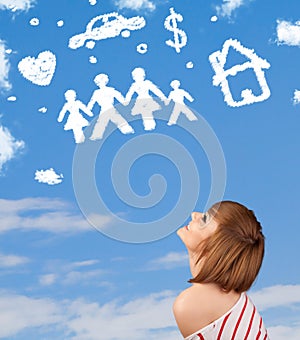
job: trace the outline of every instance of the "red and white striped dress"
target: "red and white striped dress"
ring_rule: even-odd
[[[246,293],[242,293],[241,296],[235,305],[224,315],[215,321],[189,336],[184,339],[187,340],[250,340],[265,340],[269,339],[268,336],[267,331],[263,323],[262,318],[249,298]]]

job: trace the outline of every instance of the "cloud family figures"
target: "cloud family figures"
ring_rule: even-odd
[[[113,87],[107,86],[109,79],[108,75],[102,73],[95,76],[94,81],[98,88],[93,93],[87,105],[83,104],[80,100],[76,99],[76,92],[73,90],[66,90],[65,95],[66,101],[58,116],[58,122],[62,122],[67,112],[70,112],[63,130],[72,130],[74,135],[75,143],[81,143],[85,141],[85,137],[83,133],[83,128],[89,125],[89,121],[82,116],[81,111],[92,118],[93,115],[92,110],[96,104],[100,107],[100,111],[91,135],[88,139],[93,140],[102,139],[106,128],[110,121],[114,123],[123,134],[130,134],[135,132],[126,120],[117,110],[114,106],[115,101],[117,101],[126,107],[134,96],[136,96],[135,103],[131,110],[131,115],[141,115],[145,132],[155,129],[156,123],[153,114],[156,111],[161,109],[161,105],[150,95],[150,93],[158,97],[166,106],[173,100],[174,106],[169,120],[168,125],[176,124],[178,118],[181,112],[191,121],[198,119],[195,115],[184,103],[185,98],[191,102],[194,100],[188,92],[180,88],[180,82],[174,79],[170,84],[172,90],[167,98],[161,90],[151,81],[146,78],[146,74],[143,68],[137,67],[132,72],[133,82],[128,91],[125,97]]]

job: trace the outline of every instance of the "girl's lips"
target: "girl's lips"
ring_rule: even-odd
[[[190,231],[189,230],[188,225],[185,226],[186,230]]]

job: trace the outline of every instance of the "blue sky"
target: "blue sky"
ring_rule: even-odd
[[[178,293],[188,286],[189,272],[186,251],[174,231],[189,219],[189,213],[194,210],[204,210],[215,199],[237,200],[254,210],[263,227],[266,238],[266,253],[263,267],[250,293],[262,314],[272,339],[300,339],[299,209],[298,205],[300,154],[299,132],[300,118],[298,101],[300,47],[299,2],[295,0],[277,2],[266,0],[182,1],[131,0],[87,1],[0,0],[0,270],[0,339],[181,339],[170,308]],[[174,126],[166,125],[172,109],[157,98],[162,110],[154,114],[157,125],[154,131],[144,131],[141,117],[130,115],[131,103],[127,108],[119,104],[118,109],[135,130],[134,134],[123,135],[111,122],[102,140],[94,142],[87,140],[96,121],[84,114],[90,125],[85,131],[87,141],[76,145],[71,131],[64,131],[68,113],[61,124],[56,121],[65,101],[64,93],[71,88],[76,91],[78,100],[87,105],[96,86],[93,80],[98,73],[109,75],[109,85],[125,95],[133,81],[130,73],[137,67],[142,67],[151,81],[168,97],[171,90],[170,83],[175,78],[194,99],[193,103],[185,100],[197,117],[197,121],[189,121],[182,113]],[[144,18],[145,26],[108,38],[74,49],[68,47],[70,37],[85,32],[87,24],[95,17],[114,11],[128,19],[137,16]],[[175,25],[187,35],[187,43],[177,51],[165,41],[174,41],[174,33],[163,26],[172,8],[184,18]],[[28,56],[37,65],[46,50],[45,73],[29,70]],[[219,74],[209,57],[218,50],[220,55],[216,66],[229,72],[236,66],[237,74]],[[111,168],[117,156],[121,158],[112,175]],[[96,118],[100,110],[96,105],[92,110]],[[219,76],[220,82],[214,85],[214,76]],[[229,92],[219,86],[229,84]],[[227,53],[225,41],[231,46]],[[143,53],[136,49],[141,43]]]

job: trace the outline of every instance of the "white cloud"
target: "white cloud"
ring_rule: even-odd
[[[93,230],[91,226],[83,216],[74,211],[73,207],[64,201],[58,199],[42,198],[24,198],[26,199],[14,200],[10,200],[0,199],[0,218],[1,222],[0,227],[0,232],[7,232],[13,230],[36,230],[57,233],[70,233]],[[101,216],[103,224],[109,223],[111,217]]]
[[[1,254],[0,252],[0,268],[3,267],[13,267],[21,265],[29,262],[30,260],[26,257],[19,256],[11,254]]]
[[[300,103],[300,90],[296,90],[294,91],[293,104],[296,105]]]
[[[6,163],[15,157],[16,157],[17,153],[24,148],[25,144],[23,141],[19,140],[19,141],[15,139],[7,128],[0,125],[0,174],[1,172],[3,167],[5,163]],[[1,65],[1,60],[0,63]]]
[[[188,264],[188,256],[186,252],[169,252],[169,253],[161,257],[152,260],[147,264],[145,268],[148,270],[173,269],[182,266],[187,266]]]
[[[118,8],[122,9],[126,8],[134,10],[137,10],[144,9],[152,11],[156,9],[156,7],[154,3],[152,1],[148,0],[116,0],[115,3],[116,4]]]
[[[49,286],[55,284],[68,285],[81,284],[86,285],[107,286],[107,283],[102,281],[103,276],[109,272],[106,270],[96,268],[87,270],[88,267],[94,266],[98,264],[100,260],[93,259],[89,259],[91,260],[77,261],[69,263],[65,263],[59,260],[53,260],[48,262],[46,266],[48,273],[39,277],[39,283],[43,286]],[[113,284],[109,284],[109,288],[111,288]]]
[[[36,170],[35,175],[35,180],[39,182],[40,183],[44,183],[50,185],[54,185],[58,184],[62,182],[63,176],[62,174],[56,174],[55,170],[52,168],[45,170]]]
[[[223,0],[223,4],[220,6],[216,6],[217,14],[224,17],[229,17],[231,16],[233,11],[234,11],[241,6],[244,5],[247,0]]]
[[[216,51],[209,55],[209,60],[215,72],[213,79],[213,86],[220,86],[224,96],[224,100],[229,106],[236,107],[253,104],[254,103],[263,101],[269,98],[271,94],[265,75],[265,70],[271,68],[269,62],[255,54],[254,50],[243,46],[237,39],[229,39],[225,41],[221,50]],[[260,95],[255,95],[252,89],[247,88],[242,90],[240,96],[242,100],[235,100],[231,91],[229,83],[230,77],[234,77],[238,73],[246,71],[246,70],[251,69],[254,73],[261,90]],[[240,54],[248,59],[248,61],[241,64],[236,64],[230,68],[226,68],[227,57],[230,49],[233,49]]]
[[[30,9],[36,2],[36,0],[0,0],[0,10],[9,10],[13,12],[20,11],[26,11]]]
[[[251,297],[255,303],[258,309],[262,311],[271,308],[280,307],[284,307],[282,306],[288,307],[300,303],[300,285],[277,285],[275,286],[268,287],[256,292],[251,293]]]
[[[283,44],[290,46],[300,46],[300,21],[297,21],[294,25],[292,22],[281,20],[277,20],[277,41],[278,45]]]
[[[21,295],[13,294],[5,292],[1,292],[0,297],[0,308],[1,312],[0,325],[0,338],[9,338],[25,329],[35,327],[45,327],[51,325],[57,324],[63,320],[62,308],[59,304],[49,299],[36,299]]]
[[[93,259],[90,260],[78,261],[72,263],[71,265],[73,268],[84,267],[91,266],[99,263],[99,260]]]
[[[11,85],[8,79],[8,75],[10,68],[10,64],[6,54],[6,49],[4,41],[0,40],[0,88],[7,90],[11,89]]]
[[[174,291],[163,291],[135,299],[125,303],[118,299],[104,303],[97,301],[88,301],[84,299],[68,300],[61,301],[43,298],[38,299],[16,294],[0,294],[0,308],[1,312],[0,325],[0,338],[12,337],[25,330],[34,329],[36,335],[39,330],[51,338],[51,334],[45,333],[56,329],[60,330],[66,340],[128,340],[153,339],[167,340],[171,339],[176,340],[182,339],[176,326],[172,311],[172,305],[176,296]],[[276,286],[268,287],[251,294],[251,298],[259,305],[261,310],[277,307],[287,307],[299,302],[299,293],[300,285]],[[279,340],[283,339],[296,340],[300,338],[300,324],[281,325],[276,319],[273,324],[268,327],[269,335],[272,340]]]
[[[69,312],[73,315],[72,320],[68,320],[68,328],[77,335],[72,338],[75,340],[97,340],[130,339],[134,340],[147,339],[181,339],[178,331],[175,331],[175,321],[172,314],[172,305],[175,298],[174,293],[167,291],[156,294],[152,294],[146,297],[136,299],[130,302],[123,304],[113,301],[101,306],[96,303],[90,303],[80,300],[75,301],[70,307]],[[168,329],[169,327],[174,329]]]
[[[86,284],[90,284],[91,280],[96,284],[100,282],[100,278],[106,271],[99,269],[95,269],[97,270],[83,271],[72,271],[65,274],[65,276],[62,281],[62,284],[67,285],[72,285],[81,283]]]
[[[57,276],[56,274],[50,273],[52,274],[48,274],[42,275],[40,276],[39,281],[40,285],[44,286],[48,286],[52,285],[56,282]]]
[[[300,324],[298,324],[293,327],[281,326],[277,326],[268,328],[268,332],[271,340],[280,340],[284,339],[293,340],[299,340],[300,338]]]
[[[88,302],[83,299],[79,299],[72,301],[59,301],[48,299],[36,299],[21,295],[3,293],[0,297],[0,308],[1,312],[0,325],[0,338],[7,338],[15,335],[22,331],[34,328],[36,334],[39,330],[43,331],[43,337],[45,337],[45,331],[51,329],[60,329],[60,333],[65,334],[65,339],[80,340],[126,340],[130,339],[134,340],[147,339],[152,340],[156,339],[165,340],[169,339],[178,340],[182,338],[176,328],[175,321],[172,315],[172,306],[175,296],[172,292],[166,291],[159,293],[150,295],[146,297],[135,299],[127,303],[122,303],[115,301],[111,301],[102,305],[97,302]]]

